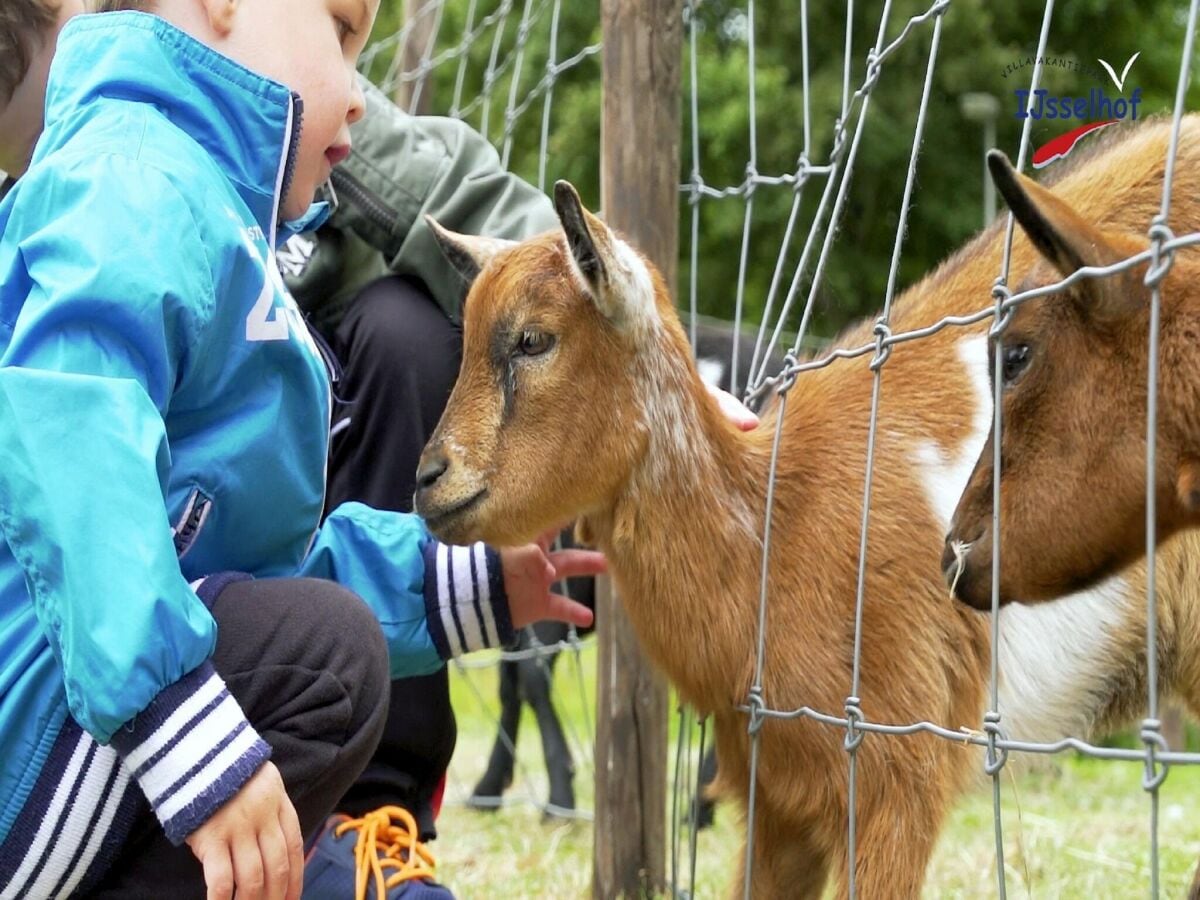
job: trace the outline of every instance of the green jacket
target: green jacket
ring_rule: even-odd
[[[317,233],[298,236],[279,252],[279,261],[290,290],[316,327],[326,332],[339,321],[349,300],[367,283],[389,272],[414,277],[422,282],[449,317],[456,321],[468,286],[444,258],[424,218],[427,213],[450,230],[518,240],[556,227],[557,220],[550,200],[541,191],[503,169],[495,149],[470,126],[450,118],[410,115],[397,108],[384,94],[363,79],[367,115],[352,128],[352,155],[333,172],[332,185],[337,197],[337,210]]]

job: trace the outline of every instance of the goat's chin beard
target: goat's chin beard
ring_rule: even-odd
[[[479,510],[487,501],[486,490],[482,490],[466,501],[446,505],[430,504],[418,496],[416,511],[424,520],[431,533],[439,540],[445,543],[463,545],[486,539],[481,534]]]

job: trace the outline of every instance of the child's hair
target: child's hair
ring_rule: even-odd
[[[34,51],[57,20],[59,4],[54,0],[3,0],[0,4],[0,104],[7,104],[25,77]]]

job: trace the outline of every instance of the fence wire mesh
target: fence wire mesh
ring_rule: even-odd
[[[796,380],[839,361],[868,358],[872,377],[854,603],[853,674],[841,709],[774,708],[762,681],[771,636],[768,584],[774,481],[783,429],[776,429],[767,494],[756,643],[746,651],[753,660],[753,683],[742,705],[751,741],[744,895],[752,893],[758,751],[765,722],[804,718],[843,733],[849,790],[848,893],[856,897],[858,754],[863,741],[918,734],[982,748],[982,769],[991,781],[997,895],[1008,896],[1001,779],[1012,754],[1052,755],[1072,751],[1094,759],[1140,763],[1149,807],[1149,893],[1159,896],[1159,791],[1171,766],[1200,764],[1200,754],[1167,748],[1159,719],[1153,480],[1155,461],[1159,287],[1177,253],[1200,242],[1200,232],[1176,236],[1169,228],[1173,167],[1192,64],[1197,0],[1191,1],[1181,33],[1179,73],[1160,212],[1147,226],[1150,248],[1110,265],[1083,268],[1053,284],[1013,292],[1008,285],[1014,227],[1010,216],[1004,229],[1003,260],[990,298],[980,296],[978,310],[907,330],[892,330],[891,316],[911,210],[914,206],[945,17],[953,0],[936,0],[905,19],[896,18],[891,0],[883,3],[874,42],[865,50],[854,45],[856,18],[867,14],[850,0],[845,7],[840,98],[828,140],[820,139],[811,90],[812,41],[832,46],[834,36],[811,34],[808,0],[760,16],[754,0],[727,4],[719,26],[705,14],[706,2],[685,3],[685,179],[680,188],[684,207],[684,291],[695,346],[705,265],[701,238],[711,204],[741,204],[742,218],[732,315],[739,324],[745,320],[754,242],[777,245],[757,328],[748,383],[732,385],[751,404],[775,402],[783,412]],[[987,322],[998,368],[1005,327],[1017,305],[1064,290],[1084,279],[1110,276],[1148,263],[1152,296],[1151,363],[1147,401],[1147,711],[1138,731],[1142,749],[1102,746],[1078,736],[1042,742],[1008,734],[999,702],[999,587],[993,588],[987,709],[975,727],[935,721],[877,722],[864,715],[860,681],[864,608],[872,601],[867,585],[878,420],[883,378],[893,347]],[[599,82],[598,42],[566,46],[559,29],[566,7],[561,0],[408,0],[408,17],[365,52],[361,67],[405,108],[455,116],[475,126],[493,142],[505,163],[545,190],[549,178],[568,171],[569,148],[554,145],[555,89],[564,77]],[[813,351],[824,343],[810,334],[838,230],[846,212],[874,94],[901,52],[919,46],[925,74],[911,121],[912,136],[884,293],[871,339],[852,346]],[[800,17],[799,98],[793,129],[798,149],[791,170],[760,171],[756,37],[780,15]],[[748,155],[740,173],[725,165],[715,174],[703,164],[706,85],[697,62],[713,50],[716,28],[747,46]],[[481,708],[496,709],[477,674],[505,662],[544,661],[565,650],[554,680],[573,693],[578,715],[567,726],[579,784],[591,781],[594,697],[586,683],[587,645],[573,634],[562,642],[457,662],[465,693]],[[680,709],[671,798],[670,877],[675,896],[695,896],[701,759],[712,739],[706,721]],[[519,799],[545,812],[591,817],[586,802],[570,813],[546,802],[547,788],[518,756]],[[1029,23],[1036,61],[1027,79],[1031,97],[1038,86],[1055,15],[1055,0],[1047,0],[1040,23]],[[755,227],[755,210],[767,195],[785,198],[788,210],[782,234],[765,234]],[[452,773],[448,799],[468,803],[470,774]],[[1031,119],[1026,121],[1014,153],[1018,172],[1028,165]],[[1001,554],[998,512],[993,514],[993,572],[997,573]],[[1001,433],[1000,374],[996,369],[993,428]],[[736,341],[729,367],[735,379],[743,364]],[[487,712],[492,727],[500,731],[500,714]],[[992,464],[1000,472],[999,449]]]
[[[1192,64],[1196,3],[1191,3],[1180,41],[1181,55],[1160,213],[1146,224],[1150,248],[1109,266],[1082,268],[1054,284],[1013,292],[1008,287],[1014,223],[1008,216],[1001,269],[995,282],[992,304],[968,315],[946,316],[922,328],[892,333],[890,318],[908,216],[911,209],[943,19],[952,4],[939,0],[895,29],[889,21],[892,3],[884,2],[875,43],[865,53],[852,53],[853,3],[846,5],[845,60],[841,109],[827,158],[815,158],[809,111],[808,7],[801,1],[802,37],[799,53],[804,89],[803,143],[794,172],[768,177],[758,173],[754,70],[755,2],[744,4],[749,58],[749,156],[743,182],[718,189],[707,184],[700,169],[702,86],[697,79],[697,10],[702,4],[689,4],[691,173],[681,188],[691,207],[689,300],[693,311],[697,310],[701,262],[698,253],[702,204],[723,200],[745,204],[736,307],[740,321],[755,198],[764,189],[792,190],[793,198],[759,327],[752,379],[744,392],[748,402],[757,404],[773,397],[780,408],[768,487],[754,680],[741,710],[747,714],[751,751],[744,895],[752,895],[759,748],[764,721],[804,718],[844,731],[849,787],[848,892],[856,897],[856,773],[859,748],[866,736],[928,734],[984,748],[983,768],[992,785],[997,895],[1007,896],[1000,780],[1011,753],[1055,754],[1070,750],[1093,758],[1142,762],[1145,768],[1143,786],[1149,797],[1149,893],[1159,897],[1159,792],[1170,765],[1200,763],[1200,754],[1169,750],[1162,735],[1158,699],[1157,597],[1155,583],[1154,497],[1159,288],[1177,250],[1200,242],[1200,233],[1176,237],[1168,227],[1174,163]],[[999,705],[1000,441],[995,441],[993,514],[991,652],[987,709],[976,730],[930,722],[870,722],[863,713],[860,684],[867,559],[881,382],[893,346],[926,339],[948,328],[962,328],[993,319],[988,335],[995,347],[993,432],[1001,434],[1001,348],[1005,328],[1016,305],[1058,292],[1082,279],[1113,275],[1150,262],[1145,282],[1152,290],[1147,445],[1146,714],[1138,730],[1141,750],[1100,746],[1075,736],[1047,743],[1007,736]],[[869,356],[873,374],[856,585],[852,676],[842,711],[772,707],[763,689],[763,669],[770,636],[767,560],[770,556],[775,474],[788,393],[800,377],[837,361]],[[799,358],[848,196],[875,86],[886,73],[886,62],[905,42],[927,41],[926,74],[915,122],[886,289],[872,341]],[[773,372],[767,364],[805,284],[807,291],[796,338],[783,368]],[[1030,105],[1039,86],[1056,4],[1046,1],[1029,86]],[[814,180],[820,185],[820,198],[805,227],[798,226],[805,188]],[[1016,154],[1018,172],[1026,167],[1033,118],[1026,118]],[[695,883],[672,858],[676,892],[692,895]],[[803,235],[802,249],[788,279],[787,258],[795,234]],[[851,94],[851,71],[863,71],[857,89]],[[687,735],[681,731],[680,755]]]
[[[551,146],[555,116],[555,89],[564,78],[599,80],[598,43],[571,44],[571,38],[560,35],[564,0],[410,0],[382,11],[376,39],[362,54],[359,69],[408,113],[445,115],[464,121],[490,140],[504,165],[545,190],[549,172],[557,172]],[[528,806],[545,816],[589,822],[593,814],[592,799],[595,690],[589,672],[595,666],[593,640],[569,627],[526,630],[515,648],[477,654],[453,662],[453,701],[460,723],[457,749],[447,777],[445,802],[484,810],[511,805]],[[598,24],[598,10],[592,10],[590,20]]]

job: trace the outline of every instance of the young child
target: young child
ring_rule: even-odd
[[[0,206],[0,610],[0,883],[7,892],[56,897],[90,889],[121,896],[183,895],[297,897],[301,879],[301,834],[311,834],[364,765],[382,729],[387,678],[432,671],[449,655],[506,641],[515,627],[544,616],[587,624],[590,613],[547,591],[552,580],[603,568],[596,553],[547,554],[543,543],[505,551],[439,546],[416,518],[345,503],[320,528],[330,391],[321,357],[278,277],[272,249],[283,236],[318,221],[312,194],[349,150],[349,126],[363,111],[353,69],[375,16],[377,0],[159,0],[153,11],[77,18],[63,30],[46,97],[46,128],[27,171]]]

